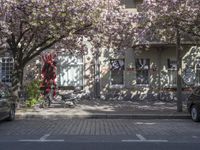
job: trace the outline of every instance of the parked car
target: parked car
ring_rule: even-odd
[[[191,115],[192,120],[196,122],[199,122],[200,120],[200,88],[197,88],[193,90],[192,94],[188,97],[187,104],[188,111]]]
[[[12,95],[10,90],[9,87],[4,84],[0,83],[0,120],[4,120],[5,119],[11,121],[15,119],[16,101],[16,97]]]

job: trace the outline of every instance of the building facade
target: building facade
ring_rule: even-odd
[[[106,50],[102,49],[99,54],[94,56],[90,51],[85,55],[73,55],[62,52],[57,54],[57,84],[60,89],[74,89],[78,87],[82,89],[89,97],[98,97],[102,99],[133,100],[175,100],[176,86],[177,88],[176,77],[176,72],[177,68],[176,63],[176,52],[175,45],[163,44],[156,43],[158,44],[152,44],[148,49],[144,47],[139,49],[137,47],[133,47],[126,50],[120,51]],[[200,49],[194,46],[185,44],[181,51],[182,59],[182,67],[183,89],[184,96],[191,92],[190,87],[200,85]],[[7,83],[11,83],[11,72],[13,68],[13,59],[5,55],[0,58],[0,73],[1,81]],[[35,59],[25,69],[24,81],[32,80],[40,77],[41,72],[42,62]],[[136,5],[142,1],[140,0],[123,0],[124,3],[129,11],[136,11]],[[187,77],[192,83],[189,85],[184,82]],[[190,69],[188,74],[188,68]]]

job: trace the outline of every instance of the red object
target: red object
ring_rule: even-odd
[[[42,68],[42,80],[41,87],[44,91],[43,95],[44,94],[45,95],[49,93],[51,90],[53,85],[53,96],[57,95],[56,94],[56,85],[57,87],[56,82],[56,60],[55,62],[56,55],[54,54],[46,54],[42,56],[42,59],[44,64]]]

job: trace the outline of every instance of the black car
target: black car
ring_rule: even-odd
[[[15,119],[15,115],[16,105],[15,100],[16,102],[16,97],[12,95],[10,89],[9,91],[9,87],[3,84],[0,84],[0,120],[4,120],[5,119],[11,121]]]
[[[188,111],[191,115],[192,120],[196,122],[199,122],[200,120],[200,88],[195,88],[197,89],[194,89],[192,94],[188,97],[187,105]]]

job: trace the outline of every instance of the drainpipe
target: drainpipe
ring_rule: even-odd
[[[100,98],[100,64],[99,57],[99,53],[97,52],[95,56],[95,63],[94,67],[96,67],[94,69],[95,73],[94,71],[95,75],[95,82],[94,85],[95,83],[94,88],[95,98]]]
[[[158,100],[161,100],[161,48],[159,48],[157,49],[158,55],[158,89],[159,91],[158,96]]]

